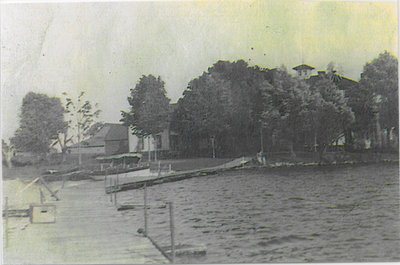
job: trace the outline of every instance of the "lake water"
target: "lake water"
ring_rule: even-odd
[[[176,258],[178,263],[252,263],[285,262],[355,262],[400,261],[399,186],[399,170],[397,164],[378,164],[363,166],[314,167],[249,170],[230,172],[148,187],[149,219],[149,235],[161,245],[166,246],[170,244],[169,213],[166,201],[173,201],[176,231],[175,242],[179,244],[203,245],[207,247],[207,256],[181,256]],[[117,194],[119,202],[143,204],[143,190],[132,190]],[[123,213],[133,223],[143,224],[143,210],[130,210]]]

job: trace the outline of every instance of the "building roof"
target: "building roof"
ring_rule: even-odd
[[[339,74],[333,73],[330,77],[333,82],[337,85],[339,89],[346,90],[350,89],[358,85],[358,82],[356,81]],[[325,76],[327,76],[326,72],[324,71],[318,71],[318,75],[313,75],[308,79],[307,80],[308,83],[312,85]]]
[[[306,64],[302,64],[297,66],[292,68],[294,70],[299,71],[297,70],[302,70],[306,69],[307,70],[311,70],[315,69],[315,68]]]
[[[125,126],[121,124],[118,124],[106,123],[97,133],[88,139],[74,145],[70,146],[71,148],[86,147],[104,147],[105,145],[105,141],[126,140],[128,140],[128,127]]]
[[[108,123],[104,126],[108,128],[108,131],[104,139],[105,141],[114,140],[127,140],[128,138],[128,127],[121,124],[114,124]]]

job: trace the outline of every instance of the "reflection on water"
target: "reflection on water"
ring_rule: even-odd
[[[205,245],[207,249],[207,256],[178,256],[178,263],[255,263],[278,262],[341,262],[400,261],[399,191],[398,166],[393,164],[380,165],[314,168],[239,171],[148,187],[149,215],[149,234],[164,247],[170,245],[169,216],[167,201],[173,201],[175,209],[176,242],[180,244]],[[133,190],[119,193],[119,202],[143,204],[143,190]],[[132,222],[143,223],[143,213],[140,209],[123,212]]]

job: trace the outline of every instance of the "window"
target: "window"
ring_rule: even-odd
[[[141,137],[139,139],[139,144],[140,150],[144,150],[144,139],[145,138]]]
[[[156,141],[157,149],[161,149],[162,147],[162,140],[161,135],[157,135],[156,137]]]

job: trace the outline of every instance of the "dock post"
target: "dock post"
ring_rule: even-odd
[[[117,166],[117,169],[116,182],[117,187],[119,183],[119,171]]]
[[[144,231],[144,235],[147,236],[148,234],[148,228],[147,211],[147,186],[145,182],[144,187],[144,228],[145,226]]]
[[[175,257],[175,230],[174,223],[173,206],[173,202],[169,202],[169,206],[170,220],[171,240],[171,262],[174,263]]]
[[[113,179],[111,175],[109,179],[110,179],[110,201],[112,204],[113,200],[113,189],[114,191],[113,183]]]
[[[8,215],[9,217],[8,208],[8,197],[5,197],[5,208],[4,206],[5,214],[5,246],[3,247],[7,248],[8,246]]]
[[[61,191],[64,187],[66,181],[66,177],[64,175],[62,178],[62,184],[60,188]]]
[[[41,177],[39,177],[39,180],[43,185],[51,194],[58,202],[60,200],[54,192],[50,189],[45,180]]]
[[[107,192],[106,193],[107,187],[107,168],[105,171],[104,182],[105,195]]]
[[[38,190],[40,191],[40,204],[43,204],[44,200],[44,197],[42,189]]]
[[[116,207],[117,203],[117,184],[118,178],[114,180],[114,187],[113,191],[114,199],[114,204]]]

